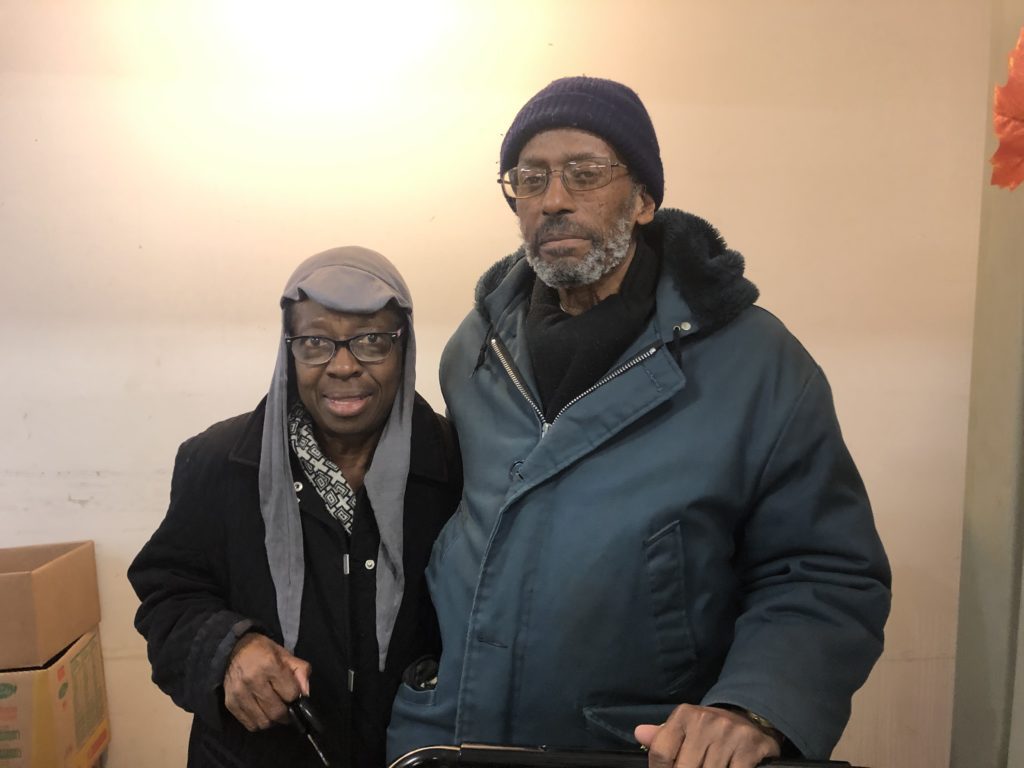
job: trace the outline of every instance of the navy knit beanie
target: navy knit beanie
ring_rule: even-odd
[[[654,200],[656,208],[661,206],[664,192],[664,175],[659,146],[652,122],[637,94],[629,88],[612,80],[580,76],[557,79],[539,92],[522,107],[506,134],[501,146],[500,174],[516,165],[520,152],[533,136],[542,131],[557,128],[576,128],[596,134],[612,145],[635,179],[644,186]],[[515,200],[507,198],[511,207],[515,210]]]

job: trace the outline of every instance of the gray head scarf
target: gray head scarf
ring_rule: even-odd
[[[332,310],[363,314],[377,312],[391,300],[408,315],[403,378],[364,481],[380,534],[376,576],[376,634],[379,651],[379,668],[383,670],[395,621],[404,592],[403,553],[403,519],[405,490],[409,466],[412,412],[415,386],[415,339],[412,322],[412,303],[408,288],[395,267],[379,253],[355,246],[332,249],[311,257],[299,265],[287,283],[281,298],[282,308],[287,300],[297,301],[308,297]],[[288,354],[282,310],[282,331],[275,369],[267,399],[259,474],[260,506],[266,529],[265,544],[276,595],[278,612],[286,648],[292,652],[297,641],[304,575],[304,555],[298,504],[294,489],[289,458],[288,411]]]

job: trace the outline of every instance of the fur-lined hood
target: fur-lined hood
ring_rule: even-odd
[[[640,234],[662,259],[662,272],[670,275],[675,288],[692,313],[703,335],[725,325],[756,300],[759,294],[755,285],[743,276],[744,258],[736,251],[729,249],[719,232],[704,219],[677,209],[662,209],[656,213],[653,222],[640,228]],[[525,257],[525,250],[521,246],[517,251],[498,261],[487,270],[478,282],[475,293],[475,308],[488,322],[492,322],[486,300],[510,275],[517,283],[506,288],[515,294],[528,291],[532,288],[533,274],[529,268],[513,270]]]

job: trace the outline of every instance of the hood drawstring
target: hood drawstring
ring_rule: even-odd
[[[678,324],[673,327],[672,353],[676,363],[682,369],[681,352],[681,330]]]
[[[492,323],[488,328],[481,346],[479,352],[475,365],[471,374],[471,378],[484,363],[490,339],[493,333],[494,327]]]

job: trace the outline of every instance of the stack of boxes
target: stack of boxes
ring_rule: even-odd
[[[90,768],[99,763],[109,742],[109,725],[98,627],[100,615],[93,542],[76,542],[0,549],[0,768]]]

